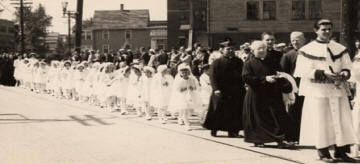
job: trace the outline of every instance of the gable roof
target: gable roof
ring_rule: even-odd
[[[94,25],[91,29],[140,29],[147,28],[149,24],[150,17],[149,14],[149,10],[97,10],[99,11],[95,11],[94,17],[93,22],[94,20]]]

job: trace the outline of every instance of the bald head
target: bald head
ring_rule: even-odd
[[[290,38],[292,46],[297,50],[301,48],[301,47],[305,45],[306,40],[304,34],[304,33],[296,31],[294,33],[293,31],[290,35]]]

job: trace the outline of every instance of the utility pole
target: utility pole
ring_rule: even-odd
[[[194,14],[193,1],[191,0],[189,0],[189,26],[190,26],[189,28],[188,43],[188,48],[192,48],[193,40],[194,19]]]
[[[82,28],[82,24],[83,8],[83,0],[77,0],[77,4],[76,25],[76,33],[75,44],[75,48],[78,54],[80,54],[81,48],[81,42]]]
[[[69,52],[71,52],[72,43],[71,42],[71,13],[70,12],[66,13],[68,14],[68,44]]]
[[[25,51],[25,43],[24,39],[25,41],[24,28],[24,5],[30,5],[33,3],[25,0],[25,3],[24,0],[10,0],[13,1],[9,4],[14,5],[16,5],[15,9],[16,8],[19,8],[20,14],[20,35],[21,33],[20,39],[21,53],[22,55]],[[16,6],[18,6],[19,4],[19,7]]]
[[[20,26],[21,30],[21,54],[24,54],[25,47],[24,38],[25,37],[24,32],[24,22],[23,17],[24,19],[23,14],[23,0],[20,0],[20,24],[21,28]]]

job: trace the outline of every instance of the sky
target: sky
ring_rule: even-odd
[[[83,20],[92,18],[95,10],[116,10],[120,9],[120,4],[124,4],[125,9],[150,9],[150,20],[167,20],[167,0],[84,0],[83,13]],[[37,7],[40,3],[45,7],[47,14],[53,16],[52,24],[52,28],[51,26],[48,31],[59,32],[62,34],[67,34],[68,32],[67,26],[68,28],[67,18],[62,16],[62,7],[61,3],[65,0],[23,0],[26,1],[33,1],[33,7]],[[14,5],[10,5],[10,0],[0,0],[0,9],[4,9],[4,11],[0,13],[0,18],[3,19],[13,20],[14,18],[13,12],[15,11]],[[77,0],[67,0],[69,3],[68,10],[72,11],[76,11]],[[71,25],[75,24],[75,19],[72,19]]]

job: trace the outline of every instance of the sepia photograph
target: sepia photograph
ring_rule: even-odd
[[[356,0],[0,0],[0,164],[241,164],[312,164],[335,163],[360,163],[360,1]]]

